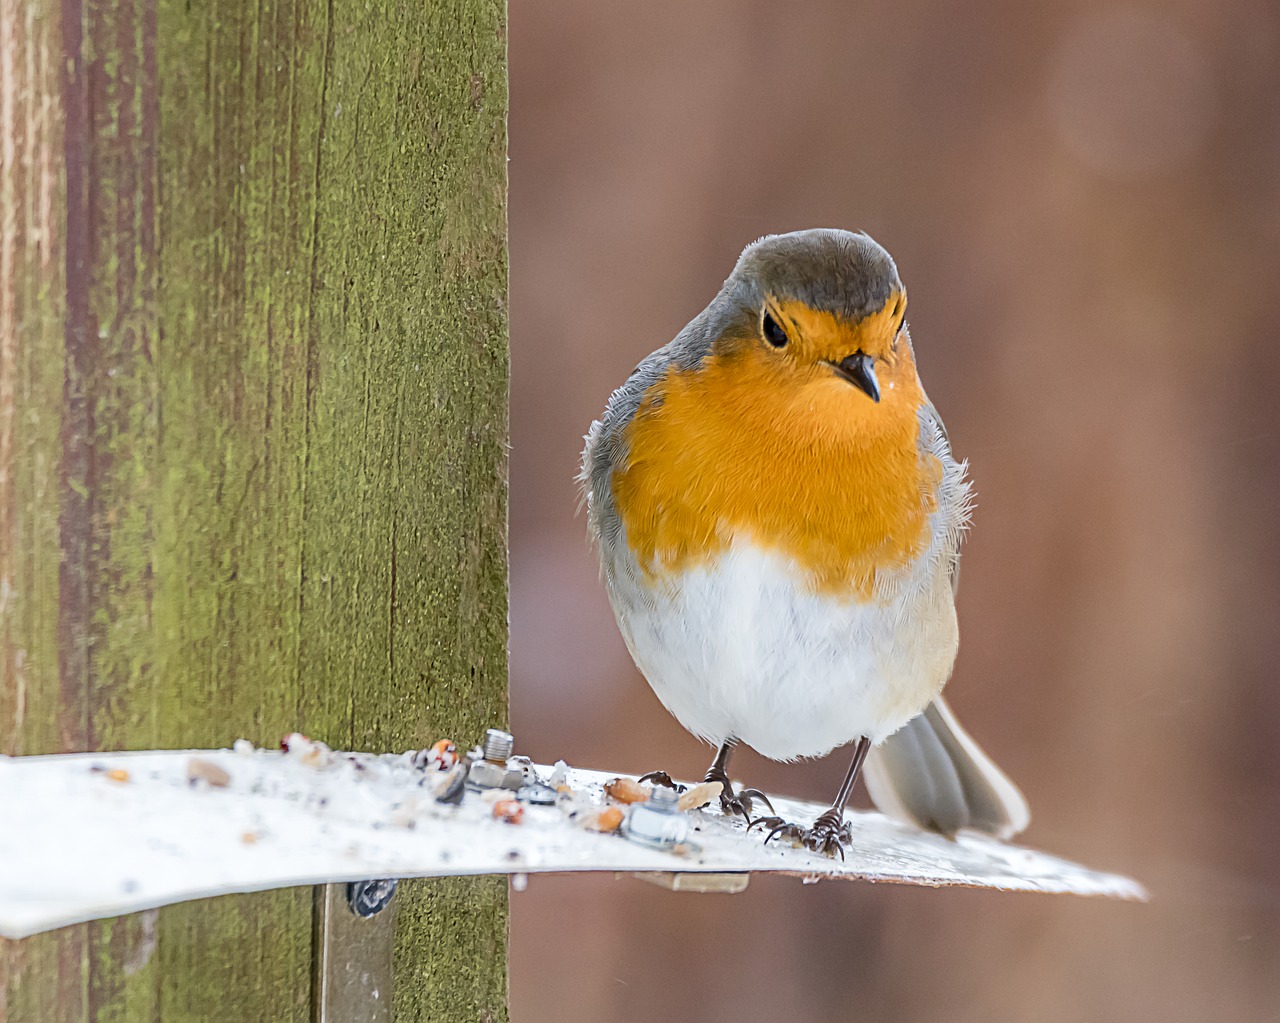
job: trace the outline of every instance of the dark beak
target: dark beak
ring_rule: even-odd
[[[875,402],[880,401],[880,389],[874,370],[874,362],[871,356],[857,352],[832,365],[838,375],[861,390]]]

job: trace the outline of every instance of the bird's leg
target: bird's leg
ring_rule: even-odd
[[[849,768],[832,806],[816,818],[811,827],[807,828],[776,816],[756,819],[748,828],[763,825],[770,829],[764,843],[778,836],[794,840],[814,852],[833,855],[837,852],[844,858],[844,849],[851,843],[851,833],[848,823],[844,821],[844,810],[871,744],[869,739],[863,735],[857,742]]]
[[[719,799],[722,812],[727,816],[740,815],[750,823],[754,800],[762,801],[773,813],[773,808],[767,796],[757,788],[743,789],[739,793],[734,792],[731,781],[727,773],[727,765],[735,740],[729,738],[720,747],[704,778],[705,782],[718,782],[723,786]]]

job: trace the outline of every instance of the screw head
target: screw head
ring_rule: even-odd
[[[370,918],[383,910],[391,903],[398,886],[398,879],[375,879],[347,883],[347,897],[349,906],[355,915],[362,918]]]
[[[535,805],[555,805],[557,796],[556,790],[542,783],[535,783],[522,786],[517,792],[517,799]]]

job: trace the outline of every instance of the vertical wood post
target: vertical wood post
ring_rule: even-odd
[[[268,745],[295,728],[346,748],[405,749],[447,734],[466,744],[506,718],[506,471],[505,6],[498,0],[453,0],[387,5],[340,0],[0,0],[0,751],[20,755],[64,750],[226,745],[240,735]],[[308,1020],[311,1000],[312,892],[293,890],[219,898],[0,944],[0,1020]],[[501,879],[404,883],[397,904],[395,1019],[505,1020],[506,886]]]

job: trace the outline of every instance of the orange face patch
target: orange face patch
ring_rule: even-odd
[[[651,389],[626,432],[628,458],[612,477],[614,495],[630,546],[650,575],[690,568],[721,554],[736,537],[789,556],[806,572],[815,591],[867,600],[874,595],[877,574],[903,567],[925,550],[941,465],[918,452],[918,410],[924,398],[908,342],[892,339],[893,299],[884,310],[852,326],[793,302],[775,306],[790,341],[777,350],[756,338],[724,340],[695,371],[671,370]],[[882,399],[878,404],[838,375],[828,363],[859,350],[875,355]]]
[[[814,309],[796,300],[771,302],[767,305],[787,331],[790,341],[783,351],[792,361],[815,363],[822,360],[836,362],[858,350],[877,358],[890,357],[894,354],[898,328],[902,323],[907,299],[903,293],[894,293],[882,308],[853,324],[843,321],[832,313]]]

